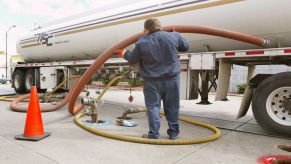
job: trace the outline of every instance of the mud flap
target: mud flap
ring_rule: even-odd
[[[251,86],[247,86],[247,88],[245,90],[244,94],[240,107],[239,111],[237,115],[236,119],[238,119],[245,116],[248,110],[252,100],[253,94],[253,90],[255,89],[251,88],[249,87]]]

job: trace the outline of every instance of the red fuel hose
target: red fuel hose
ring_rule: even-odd
[[[72,95],[72,92],[69,92],[64,99],[55,105],[51,105],[47,107],[40,107],[41,112],[49,112],[54,111],[62,107],[68,103]],[[18,103],[24,100],[29,98],[30,97],[30,93],[18,97],[13,100],[10,105],[11,110],[17,112],[27,112],[27,107],[19,106],[18,107]],[[71,87],[71,90],[74,90],[78,82],[78,79],[76,79]],[[80,108],[81,107],[82,109],[82,106],[79,105],[78,107]]]
[[[116,50],[122,49],[132,44],[137,41],[140,37],[144,35],[143,31],[130,37],[116,44],[101,54],[95,61],[85,72],[80,79],[78,83],[75,88],[72,88],[69,92],[69,94],[72,94],[71,97],[68,108],[69,113],[73,115],[77,113],[78,111],[82,109],[82,107],[80,104],[75,107],[75,103],[82,89],[87,83],[90,79],[93,74],[97,71],[97,69],[101,67],[104,62],[109,59]],[[252,44],[263,47],[267,47],[269,44],[269,40],[262,39],[262,38],[246,34],[236,32],[232,31],[206,27],[199,26],[181,25],[172,25],[174,26],[169,26],[163,27],[164,32],[165,31],[172,31],[173,29],[177,32],[184,33],[194,33],[210,35],[223,37],[240,41]]]

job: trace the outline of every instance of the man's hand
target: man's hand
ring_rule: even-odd
[[[116,56],[123,57],[126,51],[127,50],[121,49],[119,50],[114,51],[114,53]]]
[[[176,32],[174,26],[171,31],[172,32]]]

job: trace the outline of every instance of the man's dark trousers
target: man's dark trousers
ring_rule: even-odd
[[[179,93],[180,81],[179,76],[169,79],[150,79],[144,78],[144,89],[145,103],[148,111],[149,127],[149,132],[148,134],[149,138],[153,138],[156,139],[160,137],[159,128],[160,130],[160,117],[161,99],[163,102],[164,112],[167,120],[169,128],[167,132],[170,137],[176,137],[179,133],[179,119],[178,121],[179,114],[180,100]]]

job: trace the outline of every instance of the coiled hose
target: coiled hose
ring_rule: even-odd
[[[128,136],[117,134],[110,133],[105,131],[96,129],[92,127],[88,126],[80,121],[80,118],[84,116],[86,114],[84,113],[78,113],[74,119],[75,123],[84,129],[94,134],[105,137],[113,139],[125,141],[130,142],[141,143],[146,144],[167,145],[178,145],[195,144],[208,142],[213,141],[217,139],[221,136],[221,133],[219,129],[212,125],[200,122],[185,118],[181,117],[178,119],[184,122],[188,123],[207,128],[213,131],[215,134],[210,136],[196,139],[179,139],[175,140],[161,139],[151,139],[136,137]],[[164,112],[160,114],[164,115]]]
[[[75,108],[75,103],[81,91],[84,86],[90,79],[92,75],[96,72],[98,68],[100,68],[105,61],[109,59],[116,50],[122,49],[128,46],[137,41],[140,37],[144,35],[143,31],[130,37],[116,44],[102,53],[89,68],[88,68],[80,79],[76,87],[75,88],[70,90],[71,93],[72,91],[72,95],[68,108],[68,112],[73,115],[77,113],[80,109],[81,109],[79,104]],[[165,31],[172,31],[174,28],[176,32],[185,33],[195,33],[211,35],[223,37],[240,41],[260,46],[265,47],[269,45],[269,41],[258,37],[246,34],[236,32],[227,30],[223,30],[215,28],[204,27],[200,26],[180,25],[172,25],[174,26],[169,26],[163,27],[164,32]]]
[[[17,112],[27,112],[27,107],[22,107],[18,106],[18,103],[29,98],[30,98],[30,93],[27,94],[19,96],[12,100],[11,104],[10,105],[11,110]],[[67,104],[70,99],[72,95],[72,92],[69,92],[64,99],[55,105],[51,105],[47,107],[42,107],[40,108],[41,112],[49,112],[54,111],[62,107]],[[71,89],[74,89],[76,86],[77,85],[79,76],[73,76],[65,80],[51,91],[51,92],[48,93],[49,96],[62,86],[67,82],[71,80],[76,79],[71,87]],[[80,107],[82,107],[82,105],[77,106]],[[39,95],[40,97],[40,94]]]
[[[55,110],[61,107],[70,99],[68,110],[70,114],[74,115],[83,108],[82,104],[75,105],[77,99],[81,91],[90,79],[93,74],[100,68],[105,61],[109,59],[116,50],[122,49],[130,45],[138,40],[145,33],[141,32],[130,37],[118,43],[101,54],[89,68],[85,72],[81,78],[77,81],[76,81],[66,97],[62,102],[47,111]],[[85,113],[80,113],[74,118],[75,122],[83,128],[95,134],[115,139],[132,142],[146,143],[151,144],[188,144],[201,143],[205,142],[212,141],[220,137],[221,133],[218,129],[211,125],[202,123],[188,119],[184,118],[178,118],[182,121],[189,123],[194,124],[208,128],[215,132],[215,134],[209,137],[202,138],[198,139],[170,140],[160,139],[161,140],[146,139],[142,138],[125,136],[121,135],[108,133],[103,131],[97,130],[91,127],[85,125],[81,123],[80,119]],[[240,41],[256,45],[263,47],[267,47],[269,45],[269,41],[258,37],[227,30],[198,26],[180,25],[175,25],[171,26],[162,27],[164,31],[172,31],[174,28],[176,32],[185,33],[196,33],[223,37]],[[17,104],[15,101],[14,104],[11,104],[11,107],[15,109]]]
[[[86,114],[81,113],[76,116],[74,120],[78,125],[87,130],[95,134],[102,136],[124,141],[133,142],[152,144],[169,144],[173,145],[202,143],[212,141],[220,137],[221,133],[219,129],[211,125],[195,121],[185,118],[178,118],[182,121],[211,129],[215,134],[211,136],[198,139],[169,140],[161,139],[157,140],[126,136],[117,134],[112,134],[104,131],[98,130],[84,124],[79,119]],[[77,113],[80,109],[78,104],[75,108],[74,106],[83,86],[88,82],[90,78],[103,63],[117,50],[122,49],[137,41],[145,33],[138,33],[120,42],[112,47],[108,49],[99,56],[95,61],[86,71],[80,79],[75,89],[69,92],[73,92],[71,102],[70,100],[68,109],[69,113],[73,115]],[[268,46],[269,41],[253,36],[236,32],[224,30],[205,27],[195,26],[167,26],[162,29],[166,31],[172,31],[174,28],[176,32],[185,33],[197,33],[210,35],[219,36],[232,39],[249,43],[264,47]]]
[[[211,136],[197,139],[185,139],[173,140],[159,139],[157,140],[134,137],[117,134],[109,133],[105,131],[93,128],[81,122],[80,119],[82,117],[86,114],[84,113],[79,113],[74,119],[75,123],[84,129],[94,134],[113,139],[131,142],[148,144],[169,145],[175,145],[194,144],[208,142],[213,141],[217,139],[221,136],[221,133],[219,129],[212,125],[200,122],[185,118],[179,118],[179,120],[192,124],[203,127],[207,128],[213,131],[215,134]],[[96,100],[98,102],[106,92],[113,83],[123,78],[122,76],[117,76],[110,81],[98,96]],[[142,108],[144,109],[138,110],[141,112],[147,112],[146,108]],[[162,111],[161,115],[165,115]]]
[[[18,97],[17,95],[6,95],[4,96],[0,96],[0,101],[6,101],[10,102],[14,100],[14,99]]]

